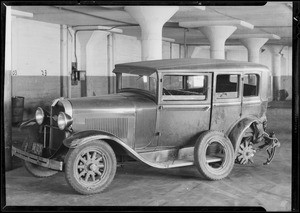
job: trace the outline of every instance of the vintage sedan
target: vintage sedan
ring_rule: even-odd
[[[83,194],[99,193],[108,187],[114,178],[117,166],[129,160],[138,160],[150,166],[163,169],[187,166],[195,166],[203,178],[211,180],[221,180],[229,175],[235,163],[242,164],[252,163],[256,150],[267,150],[269,156],[265,164],[271,163],[275,150],[280,144],[274,135],[266,133],[266,113],[271,87],[271,74],[266,66],[247,62],[206,59],[181,59],[159,60],[129,63],[116,65],[114,71],[116,75],[116,93],[102,96],[75,98],[61,98],[54,100],[50,108],[49,112],[39,107],[36,111],[34,119],[22,123],[20,131],[28,131],[28,136],[21,148],[13,147],[13,154],[24,160],[26,169],[36,177],[47,177],[53,175],[59,171],[65,172],[66,181],[77,192]]]

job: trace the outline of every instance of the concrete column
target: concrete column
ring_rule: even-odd
[[[111,94],[115,92],[115,85],[114,76],[112,72],[114,68],[114,47],[115,41],[114,43],[115,37],[113,33],[111,33],[107,35],[107,54],[108,58],[107,59],[107,68],[108,86],[108,94]]]
[[[236,26],[204,26],[200,28],[201,32],[206,36],[210,43],[210,57],[214,59],[225,59],[225,52],[224,47],[225,49],[225,43],[227,39],[237,28]]]
[[[77,51],[76,49],[77,55],[77,63],[78,61],[77,68],[79,70],[86,70],[86,48],[87,44],[91,37],[93,33],[93,31],[78,31],[77,34],[77,41],[74,42],[77,42]]]
[[[260,48],[268,41],[268,38],[244,38],[240,40],[243,45],[247,48],[248,52],[248,61],[250,62],[259,63]]]
[[[87,71],[86,65],[87,61],[87,44],[91,37],[93,33],[93,31],[78,31],[77,34],[77,41],[74,42],[78,42],[77,45],[78,48],[76,49],[77,55],[77,69],[82,71],[85,70],[87,75],[89,74]],[[80,95],[81,97],[85,97],[88,96],[88,89],[87,84],[88,84],[87,80],[80,80],[82,81],[78,82],[80,85]],[[80,50],[80,51],[77,50],[81,49]]]
[[[281,45],[269,45],[268,48],[270,51],[272,55],[272,65],[273,83],[273,96],[276,100],[276,97],[278,97],[278,91],[282,89],[281,84],[281,56],[280,51],[281,51],[283,46]]]
[[[5,72],[4,79],[5,77],[4,86],[4,130],[5,162],[5,170],[11,170],[12,168],[12,157],[11,153],[12,145],[12,120],[11,99],[11,79],[12,59],[11,54],[12,54],[11,25],[11,8],[10,6],[6,6],[6,21],[5,50]]]
[[[142,60],[149,60],[162,59],[162,30],[163,26],[175,13],[179,8],[178,6],[126,6],[125,9],[139,24],[141,28],[142,32],[141,38],[142,42]]]

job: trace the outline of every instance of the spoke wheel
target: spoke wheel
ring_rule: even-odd
[[[248,138],[243,138],[243,140],[239,147],[237,155],[235,162],[239,164],[246,164],[253,163],[253,158],[256,151],[255,150],[251,141],[251,137],[246,137]]]
[[[70,186],[78,192],[82,194],[91,194],[98,193],[102,191],[109,186],[113,179],[116,172],[116,158],[114,152],[110,146],[106,142],[101,140],[93,141],[87,143],[74,149],[70,149],[66,157],[65,162],[65,167],[66,179]]]
[[[210,180],[219,180],[224,178],[229,175],[233,167],[234,163],[234,150],[232,145],[229,139],[223,133],[215,131],[207,131],[202,134],[198,139],[195,146],[194,152],[195,164],[198,170],[203,177]]]

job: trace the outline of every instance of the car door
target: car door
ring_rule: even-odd
[[[211,128],[209,129],[220,131],[226,133],[235,122],[240,119],[241,115],[241,84],[241,77],[242,77],[240,72],[229,72],[231,73],[226,72],[222,73],[222,72],[214,73],[214,79],[213,100],[212,109]]]
[[[244,74],[243,79],[243,87],[242,108],[242,115],[245,116],[253,115],[261,118],[262,114],[267,110],[262,110],[267,108],[267,101],[262,101],[261,98],[261,92],[262,94],[261,87],[261,76],[260,72],[256,71],[257,72],[254,71],[247,73]]]
[[[211,73],[181,73],[176,72],[172,73],[160,73],[159,100],[157,118],[157,127],[159,134],[158,146],[163,147],[175,147],[193,145],[195,142],[201,131],[209,129],[210,121],[211,99],[211,87],[212,77]]]

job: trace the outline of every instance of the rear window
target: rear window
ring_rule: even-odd
[[[239,83],[240,75],[234,74],[219,74],[221,75],[217,75],[216,90],[216,94],[218,99],[237,98],[239,97]]]
[[[244,81],[243,96],[246,97],[258,96],[259,90],[259,75],[255,74],[248,74],[244,76]]]

